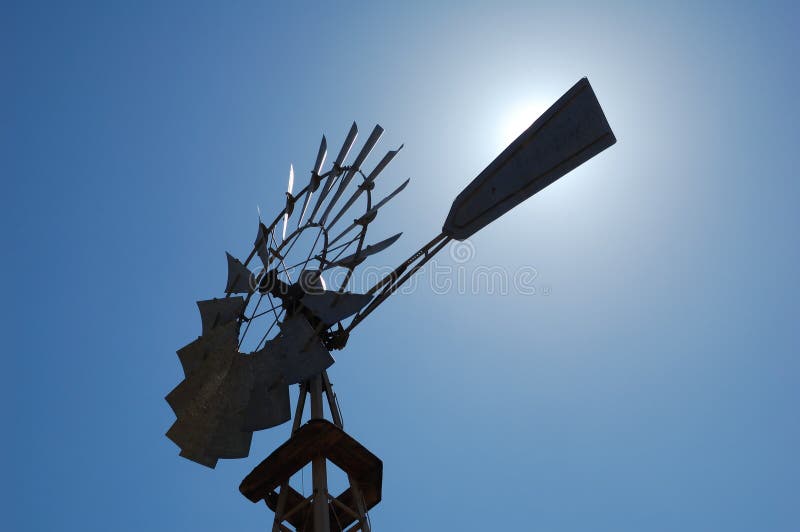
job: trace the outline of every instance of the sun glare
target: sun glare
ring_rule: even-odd
[[[504,119],[499,128],[499,136],[503,149],[512,142],[524,131],[548,108],[540,102],[525,102],[517,105],[509,112],[505,114]]]

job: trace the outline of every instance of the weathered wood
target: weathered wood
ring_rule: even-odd
[[[371,508],[381,500],[382,469],[382,461],[350,436],[327,420],[311,420],[299,428],[290,439],[279,447],[247,475],[240,485],[240,492],[251,501],[255,502],[264,499],[284,481],[312,461],[314,456],[322,455],[353,478],[358,484],[363,493],[367,509]],[[352,508],[356,506],[349,489],[339,496],[341,502]]]

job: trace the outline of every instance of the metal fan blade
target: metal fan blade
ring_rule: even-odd
[[[399,233],[375,244],[369,245],[357,253],[352,254],[340,259],[325,265],[324,270],[326,270],[336,266],[347,267],[355,267],[368,257],[377,253],[391,246],[394,242],[398,240],[402,233]]]
[[[226,252],[228,267],[228,277],[225,291],[228,293],[249,293],[253,291],[253,286],[252,284],[253,276],[252,272],[237,259]]]
[[[291,419],[289,388],[283,376],[279,363],[273,353],[265,350],[261,350],[247,357],[253,376],[253,385],[245,413],[242,429],[251,431],[267,429],[281,424]]]
[[[399,186],[399,187],[364,214],[362,217],[356,220],[336,237],[327,244],[331,246],[358,225],[364,225],[369,223],[377,214],[378,210],[401,192],[406,187],[410,180],[409,178]]]
[[[217,457],[205,454],[205,449],[208,439],[205,427],[194,428],[185,421],[178,419],[172,425],[165,435],[172,441],[181,448],[179,456],[213,469],[216,465],[218,461]]]
[[[387,196],[376,204],[371,210],[376,211],[387,203],[401,192],[403,191],[410,181],[410,179],[405,180],[400,186]]]
[[[389,151],[379,163],[367,177],[363,183],[364,184],[359,185],[354,193],[347,202],[332,220],[328,223],[328,228],[333,227],[342,216],[353,204],[368,187],[373,183],[380,173],[403,147],[402,144],[397,150]]]
[[[276,338],[268,342],[264,349],[274,355],[276,361],[280,367],[287,384],[295,384],[317,375],[335,363],[333,358],[317,336],[315,330],[302,315],[297,314],[279,324],[282,332]]]
[[[309,293],[304,295],[301,299],[302,304],[308,308],[311,312],[325,324],[330,325],[334,324],[354,314],[370,302],[372,299],[372,295],[354,293],[326,291],[322,293]]]
[[[237,351],[238,326],[232,322],[216,328],[199,339],[187,354],[190,358],[182,359],[188,376],[165,398],[177,415],[177,419],[166,435],[182,448],[182,455],[209,466],[218,458],[235,458],[248,456],[252,433],[243,430],[244,412],[254,381],[248,358]]]
[[[213,403],[208,406],[206,411],[201,414],[202,408],[198,407],[195,412],[184,417],[179,416],[166,434],[168,438],[178,445],[181,449],[181,456],[210,467],[220,458],[243,458],[248,456],[252,437],[252,431],[245,431],[240,428],[243,422],[243,412],[232,412],[229,407],[223,407]],[[212,397],[211,401],[222,401],[222,404],[227,404],[224,394]],[[231,390],[235,393],[236,387],[230,386]],[[243,403],[239,408],[245,408]]]
[[[364,161],[380,138],[384,130],[380,125],[376,125],[372,132],[353,163],[340,182],[339,186],[335,194],[328,204],[326,209],[320,219],[320,224],[324,225],[330,212],[335,204],[339,199],[350,182],[360,168]]]
[[[225,375],[216,375],[208,379],[203,389],[210,392],[199,394],[189,411],[180,414],[167,436],[182,448],[182,456],[187,455],[192,459],[197,456],[215,459],[220,458],[243,458],[248,456],[253,432],[241,429],[244,423],[244,414],[253,380],[247,380],[248,372],[244,370],[246,364],[243,360],[245,356],[236,353],[236,357],[232,362],[230,371]],[[212,385],[219,380],[223,381],[216,389]]]
[[[312,173],[316,175],[320,175],[321,169],[324,164],[326,158],[327,152],[327,144],[326,137],[323,135],[316,160],[314,166]]]
[[[201,336],[176,352],[183,369],[185,377],[189,377],[198,371],[206,360],[218,357],[220,353],[236,350],[238,341],[238,325],[232,322],[215,328],[207,334]]]
[[[185,347],[191,347],[188,351],[184,352],[185,358],[179,354],[186,376],[165,398],[177,416],[181,416],[191,408],[193,402],[202,388],[209,375],[225,372],[229,368],[232,355],[237,352],[238,334],[237,324],[231,322],[216,328],[200,337],[194,342]]]
[[[353,122],[343,145],[334,163],[333,173],[328,176],[322,190],[319,195],[316,204],[308,220],[312,220],[319,210],[328,194],[332,188],[334,181],[341,171],[341,167],[349,152],[356,138],[358,131],[356,123]]]
[[[353,122],[344,143],[341,148],[339,153],[334,163],[334,167],[341,167],[349,152],[357,136],[358,131],[357,124]]]
[[[218,411],[216,429],[212,434],[206,454],[223,458],[244,458],[248,456],[252,437],[252,431],[242,429],[245,422],[245,413],[254,383],[253,376],[248,359],[250,355],[243,355],[237,352],[232,360],[224,382],[216,396],[214,405]]]
[[[187,459],[210,468],[214,469],[219,459],[212,457],[207,456],[200,454],[196,454],[191,452],[187,450],[182,449],[178,456],[180,456]]]
[[[333,183],[337,176],[332,172],[327,178],[325,182],[322,186],[316,201],[314,208],[311,213],[309,217],[309,221],[313,221],[314,218],[332,187]]]
[[[289,217],[291,213],[294,203],[294,199],[292,195],[293,186],[294,182],[294,175],[293,164],[290,164],[290,168],[288,185],[286,194],[287,198],[285,212],[283,219],[282,241],[286,239],[286,231]]]
[[[202,328],[204,335],[216,327],[222,325],[235,321],[241,315],[244,308],[244,298],[240,296],[226,298],[198,301],[197,305],[201,316]]]
[[[443,233],[458,240],[467,238],[558,179],[615,143],[616,139],[588,80],[584,78],[579,81],[512,143],[457,196],[443,226]]]
[[[257,254],[261,260],[262,264],[265,269],[269,268],[272,256],[269,252],[268,247],[268,236],[266,227],[263,223],[259,222],[259,227],[257,237],[254,244]]]
[[[320,175],[321,170],[327,155],[327,144],[326,137],[323,135],[313,170],[311,180],[298,221],[297,227],[300,227],[304,218],[313,193],[316,189],[319,183]]]
[[[313,193],[314,192],[309,189],[306,195],[300,215],[298,219],[297,227],[299,228],[302,224],[309,203],[310,203]]]

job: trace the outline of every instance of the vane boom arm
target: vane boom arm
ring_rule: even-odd
[[[452,240],[450,236],[441,233],[422,247],[393,271],[387,275],[366,292],[369,296],[381,291],[370,303],[356,315],[346,329],[348,333],[373,311]]]

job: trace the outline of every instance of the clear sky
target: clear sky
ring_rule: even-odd
[[[365,135],[376,121],[387,130],[376,153],[405,144],[385,176],[384,188],[411,176],[410,186],[376,222],[375,239],[402,230],[404,236],[375,262],[392,266],[438,232],[455,195],[531,120],[581,77],[589,76],[619,143],[474,236],[469,260],[459,263],[446,251],[434,267],[472,275],[481,266],[535,272],[534,293],[480,289],[434,291],[429,269],[409,293],[396,296],[365,321],[329,371],[342,405],[346,428],[384,461],[383,502],[371,513],[375,530],[710,531],[800,531],[800,393],[798,153],[798,9],[794,3],[679,3],[657,9],[647,3],[349,3],[341,6],[255,2],[3,2],[0,14],[2,191],[4,316],[2,529],[7,530],[266,530],[272,513],[245,500],[236,489],[242,477],[288,436],[288,425],[256,434],[248,460],[224,460],[212,471],[178,457],[178,449],[163,435],[174,419],[163,397],[182,377],[175,351],[201,331],[194,301],[222,294],[226,251],[245,256],[255,234],[256,204],[267,214],[280,208],[289,162],[305,181],[323,132],[336,150],[353,119]]]

